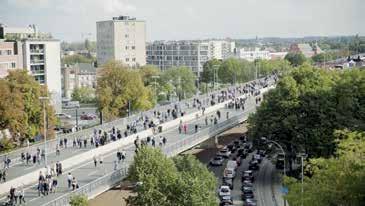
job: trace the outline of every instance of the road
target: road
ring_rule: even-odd
[[[84,185],[100,177],[109,172],[113,171],[114,167],[113,163],[116,158],[116,151],[111,151],[109,154],[104,156],[104,162],[102,166],[98,165],[95,169],[93,162],[86,162],[78,167],[74,168],[67,172],[71,172],[72,174],[77,180],[80,186]],[[71,191],[67,188],[66,173],[65,171],[62,176],[58,177],[59,186],[55,194],[51,194],[47,196],[39,196],[35,185],[25,190],[27,205],[42,205],[63,195]],[[160,134],[168,139],[167,146],[171,145],[178,141],[183,139],[191,135],[195,134],[194,127],[195,124],[199,124],[202,129],[213,125],[205,125],[204,117],[199,119],[188,122],[188,134],[179,134],[177,129],[171,129]],[[127,158],[126,162],[130,162],[132,161],[135,149],[133,144],[123,147],[123,148],[127,153]],[[249,98],[246,104],[246,110],[255,106],[254,98]],[[220,111],[224,114],[228,111],[233,113],[231,109],[223,109]],[[242,110],[234,112],[234,115],[242,115]],[[215,111],[213,114],[205,114],[208,116],[215,115]],[[221,119],[225,119],[224,115],[222,115]],[[120,165],[120,167],[128,163],[124,163]]]

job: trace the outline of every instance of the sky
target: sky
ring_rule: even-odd
[[[11,27],[24,27],[30,24],[34,24],[43,32],[50,32],[54,37],[63,41],[79,41],[87,38],[95,40],[96,26],[96,21],[109,20],[114,16],[129,15],[146,21],[147,41],[160,40],[171,40],[217,38],[229,38],[240,39],[260,37],[291,37],[352,35],[356,34],[365,35],[365,16],[360,14],[365,13],[365,0],[132,0],[0,0],[0,22]]]

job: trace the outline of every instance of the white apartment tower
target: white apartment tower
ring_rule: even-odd
[[[97,62],[99,66],[104,64],[111,60],[120,61],[127,65],[131,67],[142,66],[146,64],[146,30],[145,21],[134,18],[127,16],[118,16],[120,17],[115,17],[111,20],[104,21],[100,21],[96,23],[97,27]]]

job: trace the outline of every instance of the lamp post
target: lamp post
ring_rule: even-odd
[[[219,65],[213,65],[213,90],[216,90],[216,84],[218,84],[218,73]]]
[[[152,76],[150,77],[154,79],[154,88],[156,97],[157,99],[157,86],[156,88],[157,84],[156,79],[159,79],[160,77],[156,75],[154,76]]]
[[[45,167],[47,167],[47,127],[46,123],[47,125],[46,118],[46,101],[50,98],[48,97],[39,97],[39,100],[42,101],[43,105],[43,114],[44,128],[43,126],[44,134],[44,147],[45,155],[44,153],[45,157]]]
[[[76,118],[76,131],[80,130],[79,129],[78,115],[78,112],[79,106],[77,106],[76,105],[75,110],[76,116],[75,114]]]
[[[308,157],[306,156],[308,155],[304,153],[300,153],[299,155],[301,159],[301,205],[303,206],[303,201],[304,185],[304,158]]]
[[[286,175],[286,165],[285,161],[286,159],[286,155],[284,150],[282,146],[277,142],[273,140],[270,140],[264,137],[262,138],[261,139],[267,142],[270,142],[274,144],[278,147],[279,147],[282,152],[284,156],[284,169],[283,171],[285,177]]]

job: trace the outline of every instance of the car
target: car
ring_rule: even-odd
[[[233,143],[237,148],[240,144],[241,143],[237,140],[234,140]]]
[[[71,119],[72,117],[73,116],[63,113],[57,113],[54,115],[58,118],[63,119]]]
[[[251,187],[242,187],[242,200],[251,199],[255,198],[254,197],[253,188]]]
[[[243,172],[242,173],[242,181],[247,180],[251,181],[252,183],[254,180],[253,172],[252,170],[248,170]]]
[[[247,157],[248,151],[245,149],[242,148],[238,150],[238,155],[239,155],[244,159]]]
[[[233,168],[225,168],[224,172],[223,177],[226,178],[234,179],[236,175],[235,169]]]
[[[244,147],[246,149],[248,149],[246,150],[250,153],[253,152],[253,145],[250,143],[246,143]]]
[[[249,187],[253,187],[253,184],[251,180],[244,180],[243,179],[242,186]]]
[[[235,145],[234,144],[231,144],[227,145],[228,150],[232,153],[235,153],[237,149]]]
[[[260,163],[262,162],[262,158],[260,154],[255,154],[252,156],[252,160],[257,160],[259,164]]]
[[[284,169],[284,160],[285,162],[284,158],[277,158],[276,163],[275,165],[277,169]]]
[[[259,164],[257,160],[251,160],[249,163],[249,170],[259,170]]]
[[[224,160],[222,156],[216,156],[210,161],[210,165],[213,166],[219,166],[223,165]]]
[[[229,187],[230,186],[222,185],[218,190],[218,194],[220,198],[221,196],[221,198],[225,196],[231,196],[231,191]]]
[[[222,206],[228,206],[233,205],[233,201],[231,197],[232,196],[225,196],[221,197],[221,200],[219,205]]]
[[[218,155],[224,157],[225,158],[229,158],[231,154],[231,152],[226,148],[223,149],[218,152]]]
[[[258,153],[261,157],[265,157],[266,155],[266,151],[264,150],[257,150],[257,155]]]
[[[249,198],[245,200],[244,203],[245,206],[256,206],[257,205],[257,201],[256,200],[252,198]]]
[[[96,119],[96,115],[92,114],[82,114],[80,117],[81,120],[91,120]]]
[[[233,189],[233,185],[234,187],[233,180],[234,179],[228,178],[223,178],[223,182],[222,185],[230,186],[229,187],[232,191]]]
[[[247,138],[246,135],[242,135],[241,137],[240,135],[240,140],[243,142],[247,142]]]

